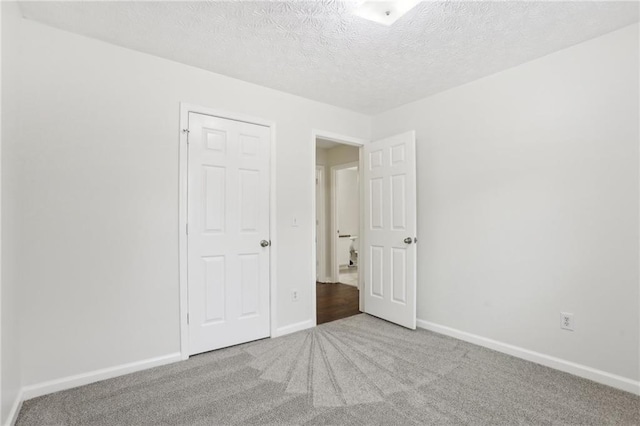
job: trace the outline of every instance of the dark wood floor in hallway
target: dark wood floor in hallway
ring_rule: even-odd
[[[355,315],[359,313],[359,292],[356,287],[339,283],[316,283],[317,299],[317,324],[321,324]]]

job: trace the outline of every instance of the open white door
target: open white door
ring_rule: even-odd
[[[364,201],[364,231],[362,248],[365,261],[364,282],[364,308],[367,313],[411,329],[416,329],[416,244],[417,240],[416,209],[416,184],[415,131],[405,133],[373,142],[364,146],[363,179]]]
[[[188,292],[189,320],[189,354],[195,354],[270,336],[269,288],[269,259],[270,255],[269,228],[269,177],[270,131],[269,127],[189,112],[188,179]]]

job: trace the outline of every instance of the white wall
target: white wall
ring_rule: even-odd
[[[353,162],[358,162],[359,158],[359,148],[355,146],[351,145],[342,144],[327,150],[327,166],[332,167],[332,166],[341,165]]]
[[[1,186],[1,212],[2,246],[0,250],[2,255],[0,299],[1,303],[0,354],[0,424],[5,424],[12,409],[16,403],[21,385],[21,371],[18,316],[19,310],[18,272],[16,266],[16,253],[7,242],[16,241],[19,230],[19,220],[18,206],[14,203],[15,189],[11,184],[15,182],[15,177],[20,164],[12,154],[12,149],[16,144],[19,130],[17,124],[18,114],[17,103],[7,101],[16,99],[19,79],[19,70],[15,67],[10,67],[6,64],[15,63],[19,60],[19,52],[11,37],[16,35],[15,20],[9,19],[17,13],[16,4],[3,2],[0,5],[1,15],[2,65],[1,94],[2,128],[1,135],[2,141]]]
[[[327,149],[320,148],[316,147],[316,165],[321,166],[325,166],[327,163]]]
[[[350,168],[337,170],[336,177],[336,217],[337,227],[341,235],[359,236],[360,223],[359,218],[360,213],[359,204],[359,189],[358,168]],[[351,244],[350,238],[340,238],[338,241],[338,265],[349,265],[350,255],[349,249]]]
[[[15,205],[20,236],[5,241],[15,254],[16,268],[21,272],[17,283],[26,299],[20,307],[22,318],[22,384],[26,385],[176,352],[179,348],[178,285],[178,161],[179,105],[182,101],[276,121],[277,233],[272,250],[277,254],[277,327],[312,321],[311,288],[300,281],[311,270],[312,198],[308,189],[314,177],[309,167],[313,153],[312,128],[363,138],[369,138],[369,117],[86,38],[20,19],[13,13],[9,19],[16,27],[7,39],[22,52],[22,62],[6,65],[21,76],[22,84],[8,102],[20,104],[21,136],[15,144],[2,146],[17,166],[14,182],[2,181],[9,194],[2,206]],[[291,302],[291,288],[299,289],[299,302]],[[298,219],[298,227],[291,227],[294,214]]]
[[[634,25],[531,62],[373,117],[373,139],[413,129],[417,131],[418,197],[418,318],[550,355],[635,380],[639,380],[639,232],[638,25]],[[570,333],[559,328],[559,311],[574,312],[576,330]]]
[[[322,168],[324,179],[321,189],[324,197],[324,231],[322,236],[324,240],[324,263],[323,267],[324,271],[319,267],[320,271],[316,271],[320,282],[331,282],[331,245],[330,240],[331,236],[330,223],[330,205],[331,201],[330,196],[330,171],[327,166],[328,162],[327,155],[328,149],[320,148],[316,147],[316,166]],[[323,247],[319,245],[316,251],[317,261],[322,262],[323,259],[319,250],[323,250]]]
[[[341,234],[359,235],[359,188],[358,167],[337,170],[336,177],[337,226]]]

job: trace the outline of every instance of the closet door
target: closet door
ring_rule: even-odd
[[[189,113],[188,161],[188,281],[189,327],[189,353],[195,354],[270,336],[269,293],[269,263],[270,251],[269,230],[270,128],[262,126],[195,113]]]

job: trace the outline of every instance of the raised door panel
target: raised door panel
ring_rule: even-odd
[[[240,233],[257,233],[260,227],[260,216],[261,212],[260,208],[261,196],[260,192],[261,188],[259,170],[249,170],[241,169],[239,172],[239,219]]]
[[[243,254],[239,256],[240,262],[240,285],[241,289],[240,296],[240,318],[245,318],[251,316],[255,316],[259,313],[260,301],[260,260],[258,254]]]
[[[202,198],[204,205],[204,224],[203,231],[206,233],[224,233],[225,229],[226,205],[225,199],[226,197],[226,169],[223,167],[204,165],[203,170]]]
[[[226,276],[225,275],[225,263],[226,258],[223,256],[206,256],[202,258],[204,273],[204,289],[205,297],[201,300],[204,305],[204,309],[205,315],[203,325],[214,324],[224,322],[226,318],[225,295]]]
[[[370,246],[370,259],[368,267],[370,271],[369,278],[371,283],[370,290],[371,297],[384,298],[384,264],[383,260],[384,256],[384,247],[378,246]]]
[[[390,177],[390,197],[391,203],[390,207],[391,215],[391,229],[398,231],[406,230],[406,208],[405,195],[406,191],[405,184],[405,175],[395,175]]]

